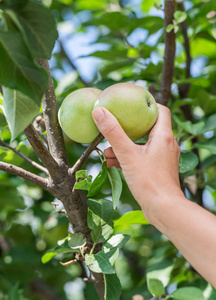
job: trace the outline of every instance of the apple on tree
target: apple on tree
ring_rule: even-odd
[[[66,135],[71,139],[76,142],[81,143],[91,143],[96,137],[99,133],[97,126],[96,126],[92,117],[92,112],[93,108],[98,96],[102,91],[96,88],[81,88],[71,93],[64,99],[62,104],[58,113],[59,122],[61,127]]]
[[[95,104],[94,108],[99,107],[104,107],[110,111],[117,119],[123,129],[130,138],[135,141],[141,138],[146,135],[155,123],[158,115],[158,111],[156,102],[154,98],[147,90],[142,87],[129,83],[119,83],[111,86],[107,88],[99,95]]]
[[[62,128],[66,135],[73,140],[80,143],[91,143],[99,133],[99,132],[92,118],[92,112],[95,107],[104,107],[107,109],[116,117],[126,134],[134,141],[138,140],[148,133],[155,123],[158,115],[157,105],[153,96],[145,89],[139,86],[129,83],[119,83],[111,86],[102,91],[95,88],[83,88],[75,91],[68,95],[64,100],[59,111],[59,121]]]

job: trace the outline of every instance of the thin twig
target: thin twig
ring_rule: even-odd
[[[18,176],[28,181],[37,185],[46,190],[49,190],[48,185],[48,179],[46,179],[32,173],[21,168],[8,163],[0,162],[0,170],[4,171],[11,174]]]
[[[33,125],[31,123],[24,131],[24,132],[28,139],[31,145],[37,154],[39,158],[45,166],[47,169],[50,175],[53,179],[55,179],[59,177],[57,173],[58,173],[58,164],[47,149],[43,142],[42,141],[37,134],[37,133]]]
[[[68,61],[71,67],[76,71],[77,71],[79,80],[83,83],[84,86],[88,87],[91,85],[83,79],[79,73],[76,66],[74,64],[70,57],[68,55],[65,49],[61,40],[58,40],[61,50],[61,51],[64,56]]]
[[[68,170],[68,173],[71,175],[75,174],[75,173],[84,163],[87,159],[91,153],[95,148],[104,138],[102,134],[100,133],[89,146],[85,151],[74,165],[73,167]]]
[[[2,145],[2,146],[11,150],[21,157],[29,163],[40,170],[48,175],[49,175],[49,174],[48,170],[36,162],[32,160],[26,156],[20,151],[15,148],[12,147],[6,143],[4,141],[0,140],[0,145]]]
[[[57,104],[52,77],[51,75],[49,66],[48,61],[44,60],[39,60],[39,65],[43,67],[47,72],[49,76],[49,85],[46,91],[45,99],[44,100],[42,104],[43,108],[43,113],[45,121],[45,124],[50,152],[54,159],[61,165],[68,166],[68,159],[66,150],[62,131],[58,121],[58,109]]]
[[[172,24],[174,16],[175,8],[175,0],[165,0],[165,24],[164,22],[165,30],[165,47],[164,60],[162,72],[162,77],[160,91],[156,101],[166,106],[168,102],[170,97],[170,90],[172,82],[174,70],[175,48],[175,34],[173,29],[171,32],[167,32],[166,29],[169,24]]]

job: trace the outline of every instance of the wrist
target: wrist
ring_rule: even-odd
[[[174,187],[167,190],[169,191],[161,192],[157,197],[157,195],[153,198],[148,201],[150,203],[145,203],[145,206],[141,205],[142,210],[144,215],[146,219],[151,225],[155,226],[158,230],[162,231],[163,227],[166,226],[166,220],[175,209],[177,204],[182,201],[186,199],[183,193],[179,187]]]

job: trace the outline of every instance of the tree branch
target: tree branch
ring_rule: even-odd
[[[0,145],[2,145],[2,146],[11,150],[21,157],[29,163],[40,170],[48,175],[49,175],[48,170],[39,164],[32,160],[26,156],[20,151],[15,148],[12,147],[6,143],[4,141],[0,140]]]
[[[166,29],[169,24],[172,24],[174,16],[175,8],[175,0],[165,0],[165,24],[164,22],[165,30],[165,45],[164,62],[162,72],[162,77],[160,91],[156,101],[166,106],[168,102],[170,97],[170,90],[172,82],[174,70],[175,48],[175,34],[173,29],[171,32],[167,32]]]
[[[50,191],[48,187],[48,179],[46,179],[32,173],[21,168],[8,163],[0,162],[0,170],[4,171],[11,174],[21,177],[21,178],[37,185],[46,190]]]
[[[191,72],[190,72],[192,57],[191,59],[190,49],[190,45],[188,36],[187,31],[187,22],[185,21],[184,20],[181,24],[182,32],[184,39],[184,45],[186,56],[186,67],[185,72],[186,78],[190,78],[191,76]],[[181,97],[182,98],[186,98],[187,96],[188,91],[190,87],[190,85],[189,83],[185,83],[181,85],[179,85],[179,93]],[[181,11],[185,11],[183,2],[181,1],[179,2],[177,2],[178,8]]]
[[[59,167],[57,163],[48,150],[42,141],[38,136],[36,131],[32,124],[30,124],[24,131],[24,132],[33,148],[37,154],[39,158],[42,162],[44,164],[53,180],[57,179],[59,176],[58,171]]]
[[[43,60],[39,60],[39,64],[48,72],[49,78],[49,85],[46,91],[45,99],[44,100],[42,104],[43,108],[43,112],[44,116],[47,135],[50,152],[54,159],[61,165],[63,165],[68,166],[69,164],[66,150],[62,131],[58,121],[58,110],[56,98],[54,88],[53,82],[49,67],[48,61]]]
[[[34,126],[39,136],[43,139],[47,146],[48,148],[48,142],[47,137],[43,132],[45,129],[45,123],[43,117],[42,119],[42,115],[41,117],[40,115],[36,117],[33,123]],[[43,129],[41,128],[44,127]]]
[[[85,81],[81,76],[78,71],[76,66],[75,66],[73,62],[68,55],[65,49],[61,40],[58,40],[61,50],[61,51],[63,55],[68,61],[71,67],[76,71],[77,71],[79,80],[83,83],[84,86],[88,87],[91,85]]]
[[[95,148],[104,138],[102,134],[100,133],[89,146],[74,165],[73,167],[68,170],[68,173],[71,175],[75,174],[75,173],[84,163],[87,159],[91,153]]]

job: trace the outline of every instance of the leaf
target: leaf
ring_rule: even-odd
[[[165,288],[169,283],[171,274],[174,268],[174,263],[173,261],[168,259],[164,259],[163,254],[166,249],[165,250],[161,248],[160,249],[158,249],[162,251],[162,254],[159,250],[159,252],[158,256],[160,260],[159,261],[157,260],[156,255],[152,258],[153,259],[148,261],[148,264],[146,272],[147,281],[149,281],[151,279],[156,279],[160,281]]]
[[[192,152],[181,152],[180,156],[179,165],[179,171],[180,173],[184,173],[195,168],[198,164],[198,157]]]
[[[107,178],[107,169],[106,162],[103,162],[102,167],[102,169],[97,176],[91,185],[91,186],[87,195],[87,197],[91,197],[97,193],[98,192],[99,192],[101,187],[105,182]]]
[[[112,202],[108,200],[104,199],[96,200],[92,199],[88,199],[88,215],[87,219],[89,228],[93,231],[91,231],[92,238],[95,243],[102,242],[106,241],[109,238],[113,231],[113,224],[112,220],[113,216],[113,209]]]
[[[214,137],[206,141],[200,142],[195,143],[194,146],[194,147],[199,148],[203,148],[209,151],[213,154],[216,154],[216,137]]]
[[[39,106],[48,84],[48,75],[44,69],[38,67],[34,62],[32,57],[30,53],[25,46],[22,37],[22,35],[18,32],[12,31],[14,32],[0,32],[0,66],[1,64],[0,73],[0,84],[9,88],[13,89],[18,90],[33,100],[35,104]]]
[[[149,279],[147,282],[148,289],[152,295],[158,297],[162,297],[162,296],[165,292],[165,290],[161,281],[157,279]]]
[[[121,285],[119,280],[116,274],[104,274],[105,293],[105,300],[119,300],[121,295]]]
[[[86,243],[86,238],[82,236],[84,235],[81,233],[69,233],[68,238],[68,245],[70,248],[74,250],[82,248]]]
[[[215,123],[216,118],[216,114],[213,114],[211,115],[207,118],[204,120],[205,124],[202,130],[202,133],[216,129],[216,121]]]
[[[129,239],[130,237],[129,235],[123,234],[117,234],[115,235],[114,235],[103,245],[102,250],[106,250],[110,248],[117,247],[115,248],[121,249]]]
[[[114,221],[114,231],[123,231],[127,229],[131,226],[129,225],[138,224],[145,224],[145,225],[149,224],[147,220],[145,218],[142,211],[138,211],[132,211],[125,214],[120,217],[119,219],[115,220]]]
[[[28,2],[30,0],[2,0],[0,3],[0,8],[3,9],[7,9],[9,8],[18,10],[23,8]]]
[[[85,179],[87,176],[87,170],[81,170],[77,171],[75,175],[76,177],[76,181],[78,181],[80,179]]]
[[[57,247],[55,250],[48,252],[47,253],[43,255],[41,259],[43,264],[47,263],[48,262],[55,256],[59,254],[64,253],[75,252],[73,251],[69,248],[65,248]]]
[[[37,115],[39,113],[40,105],[27,96],[18,91],[3,87],[4,99],[3,103],[6,117],[11,133],[11,140],[14,140],[18,135],[24,131],[24,130],[31,122]]]
[[[112,196],[113,206],[114,210],[116,208],[119,201],[122,190],[122,181],[120,175],[118,171],[115,167],[111,167],[107,169],[108,171],[108,177],[111,184],[112,192]]]
[[[181,23],[187,19],[187,13],[182,11],[176,10],[174,13],[174,17],[176,21],[178,24]]]
[[[35,58],[46,59],[50,59],[53,48],[58,35],[56,27],[56,23],[55,18],[51,11],[45,6],[38,2],[29,1],[26,5],[17,11],[7,10],[6,12],[18,27],[21,33],[26,44]]]
[[[93,272],[99,273],[110,274],[114,274],[115,272],[114,264],[119,254],[119,249],[115,247],[114,248],[110,248],[107,252],[101,251],[95,254],[86,254],[85,257],[85,261],[86,263]]]
[[[181,121],[175,114],[174,117],[173,117],[177,124],[186,131],[190,133],[196,135],[198,135],[204,132],[203,131],[205,125],[204,121],[198,122],[194,124],[193,125],[191,121]]]
[[[198,288],[194,287],[182,287],[184,288],[180,288],[171,293],[170,295],[172,295],[172,299],[177,300],[204,300],[204,298],[202,290]]]
[[[74,187],[76,189],[83,190],[87,190],[88,192],[91,186],[91,182],[90,182],[86,179],[84,179],[80,181],[75,184]]]
[[[111,274],[115,273],[114,264],[117,258],[119,253],[119,249],[123,247],[130,237],[129,235],[118,234],[113,236],[103,245],[103,246],[101,251],[95,254],[86,254],[85,258],[87,264],[92,271],[99,273]]]
[[[154,4],[155,0],[143,0],[142,3],[142,7],[141,5],[143,12],[144,10],[147,14],[151,8]]]
[[[174,29],[174,25],[173,24],[169,24],[166,28],[167,33],[168,32],[170,32]]]

